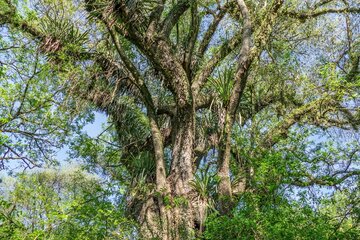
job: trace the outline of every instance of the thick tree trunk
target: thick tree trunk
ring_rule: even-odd
[[[232,190],[230,178],[230,162],[231,152],[230,154],[231,146],[231,130],[233,123],[233,117],[226,113],[223,135],[222,137],[223,139],[220,145],[218,160],[218,170],[219,184],[218,188],[219,196],[219,209],[221,214],[228,214],[232,207]]]
[[[182,200],[177,196],[164,196],[166,197],[153,196],[143,203],[140,213],[138,216],[138,220],[140,224],[140,234],[142,239],[180,240],[194,239],[197,232],[201,230],[202,224],[198,222],[198,218],[204,218],[206,202],[196,202],[191,195],[183,196]],[[159,201],[160,197],[163,200]]]
[[[182,107],[178,107],[176,114],[173,118],[172,127],[173,127],[172,140],[172,161],[170,169],[170,174],[164,180],[163,147],[161,137],[155,121],[151,121],[153,142],[155,147],[155,155],[157,166],[156,183],[157,187],[156,190],[147,200],[143,202],[138,219],[141,225],[141,234],[146,239],[167,239],[171,240],[184,239],[192,239],[195,235],[195,229],[201,226],[199,218],[204,217],[204,211],[203,202],[199,201],[195,201],[196,195],[191,186],[191,182],[194,178],[194,150],[195,128],[195,107],[191,100],[189,103]]]
[[[194,106],[190,106],[186,108],[179,109],[177,114],[174,118],[173,125],[173,146],[172,159],[171,170],[169,180],[172,184],[172,192],[178,195],[185,195],[190,192],[189,181],[193,179],[193,157],[193,148],[195,136],[195,111]]]
[[[193,166],[193,161],[194,157],[193,153],[195,134],[195,109],[193,103],[191,102],[183,108],[179,107],[173,121],[173,142],[172,163],[168,180],[171,189],[172,213],[172,221],[173,231],[171,234],[172,239],[189,239],[193,235],[195,210],[193,204],[193,190],[190,184],[194,177]]]

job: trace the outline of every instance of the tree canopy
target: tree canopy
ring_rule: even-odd
[[[0,99],[0,159],[5,169],[12,160],[20,159],[29,168],[55,162],[54,151],[66,145],[71,149],[71,158],[82,163],[84,168],[122,189],[120,197],[89,205],[93,212],[102,212],[105,205],[114,210],[107,217],[111,224],[103,231],[103,216],[95,221],[94,238],[107,239],[113,231],[122,232],[115,226],[126,220],[133,228],[117,238],[174,239],[353,239],[359,238],[359,177],[360,137],[358,128],[360,124],[359,92],[360,86],[360,3],[350,0],[261,0],[207,1],[185,0],[62,0],[57,2],[44,0],[18,1],[0,0]],[[40,237],[50,236],[46,226],[53,226],[58,231],[71,231],[61,227],[69,221],[42,217],[41,223],[30,229],[23,217],[15,220],[32,236],[42,229]],[[97,137],[92,138],[80,129],[92,119],[91,112],[97,110],[108,116],[108,123]],[[74,218],[77,239],[87,239],[81,233],[92,226],[91,220]],[[47,176],[49,182],[53,176],[42,174],[19,175],[19,184],[28,184],[26,178]],[[51,187],[45,191],[55,198],[70,195],[68,191],[52,193]],[[37,191],[29,198],[41,200],[43,192]],[[33,211],[53,211],[44,204]],[[10,195],[16,196],[16,187]],[[13,201],[10,196],[5,203]]]

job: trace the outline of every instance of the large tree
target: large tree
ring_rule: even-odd
[[[340,129],[355,136],[360,121],[358,105],[359,77],[359,17],[360,7],[357,1],[335,0],[325,1],[269,0],[203,1],[181,0],[176,1],[98,0],[70,1],[32,1],[28,7],[6,0],[1,0],[0,23],[20,30],[38,43],[38,52],[46,56],[54,71],[71,82],[68,92],[82,101],[89,102],[111,117],[112,124],[108,129],[111,133],[105,141],[109,150],[100,156],[100,145],[80,151],[114,178],[124,178],[124,171],[133,179],[132,192],[128,197],[130,213],[141,223],[141,233],[144,238],[186,239],[203,232],[207,209],[211,205],[222,215],[228,215],[245,193],[270,194],[272,185],[262,188],[260,183],[274,183],[279,188],[286,185],[302,187],[313,185],[335,186],[358,176],[356,161],[359,155],[358,144],[341,152],[311,148],[308,137],[321,139],[321,129]],[[205,187],[214,186],[215,195],[211,194],[199,182],[213,172],[217,173]]]

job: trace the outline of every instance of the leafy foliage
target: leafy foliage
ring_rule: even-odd
[[[124,217],[122,208],[114,202],[114,197],[106,186],[100,183],[98,179],[79,170],[73,170],[67,173],[63,172],[47,171],[30,174],[29,175],[23,174],[17,178],[11,192],[6,192],[7,199],[2,199],[0,237],[8,239],[32,239],[34,238],[43,239],[129,239],[135,230],[135,225]]]
[[[308,206],[288,203],[284,202],[273,206],[264,206],[260,209],[250,205],[236,211],[233,216],[213,216],[209,217],[204,239],[356,239],[359,237],[357,229],[358,223],[347,229],[340,229],[338,223],[330,225],[328,221],[334,217],[333,216],[322,214]],[[346,224],[339,223],[341,227]],[[353,215],[353,220],[357,217]]]
[[[7,162],[14,160],[22,160],[24,165],[29,168],[36,166],[55,164],[54,155],[55,151],[63,146],[67,140],[66,136],[76,132],[83,124],[89,115],[80,113],[78,116],[77,108],[71,98],[65,95],[66,91],[67,82],[56,74],[51,63],[46,63],[44,58],[40,55],[34,42],[28,40],[21,34],[6,28],[0,28],[3,34],[0,40],[1,63],[0,68],[0,97],[1,101],[0,106],[0,140],[1,144],[0,147],[2,168],[7,168]]]
[[[56,3],[47,0],[19,1],[0,0],[0,22],[2,29],[0,65],[0,97],[5,100],[0,105],[0,151],[3,162],[20,158],[30,167],[53,161],[54,150],[70,142],[71,158],[83,163],[85,168],[112,182],[109,190],[94,179],[79,179],[72,175],[45,174],[19,175],[19,182],[3,202],[2,231],[7,237],[23,235],[30,238],[57,238],[62,234],[68,238],[74,230],[78,239],[93,238],[97,239],[116,238],[122,224],[130,224],[124,216],[130,216],[140,224],[140,236],[133,227],[125,228],[124,237],[136,237],[168,239],[190,239],[194,237],[209,239],[357,239],[359,234],[358,217],[358,196],[360,147],[359,68],[359,20],[360,6],[357,1],[240,0],[228,1],[83,0],[63,0]],[[109,120],[99,135],[92,138],[80,130],[83,123],[90,120],[88,109],[103,112]],[[31,201],[24,201],[23,195],[31,195]],[[49,205],[50,201],[57,204],[57,209]],[[77,189],[78,194],[73,194],[70,189]],[[21,205],[12,208],[14,201]]]

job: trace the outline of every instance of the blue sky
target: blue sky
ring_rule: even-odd
[[[107,121],[107,116],[104,114],[100,112],[94,112],[94,120],[93,122],[86,125],[83,130],[85,132],[91,137],[97,137],[102,131],[102,127]],[[56,158],[59,162],[62,167],[62,168],[66,168],[70,166],[76,166],[77,164],[76,162],[72,162],[64,161],[69,157],[67,152],[69,149],[65,145],[65,147],[59,150],[56,154]],[[14,173],[23,171],[23,168],[19,167],[20,160],[18,161],[14,160],[7,163],[7,164],[11,170],[12,168]],[[10,173],[6,170],[7,171],[0,171],[0,178],[7,176]],[[34,171],[38,171],[40,169],[34,168]],[[32,170],[27,169],[26,171],[32,171]]]
[[[107,117],[104,113],[98,112],[94,112],[94,120],[93,122],[86,125],[83,130],[85,132],[91,137],[94,138],[98,136],[103,130],[102,126],[107,122]],[[60,162],[60,163],[66,165],[66,163],[64,164],[64,159],[65,161],[68,157],[68,153],[67,155],[68,148],[67,147],[63,147],[65,148],[60,149],[57,154],[56,157]]]

